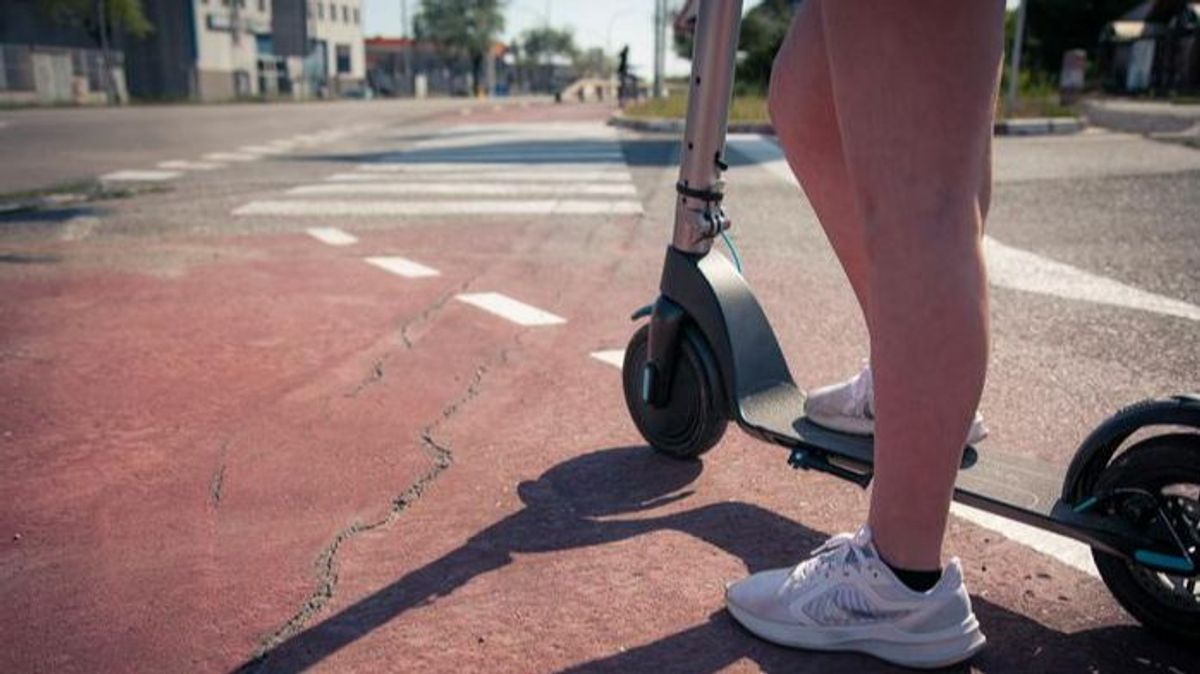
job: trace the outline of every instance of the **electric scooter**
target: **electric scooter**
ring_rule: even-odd
[[[657,301],[634,312],[633,321],[649,318],[630,338],[623,365],[623,388],[628,409],[640,433],[653,448],[674,458],[694,459],[716,445],[731,420],[755,438],[790,449],[789,464],[795,468],[821,471],[866,487],[872,478],[873,439],[826,430],[803,417],[805,394],[795,383],[767,318],[742,275],[725,256],[711,250],[714,239],[730,227],[722,206],[725,139],[742,0],[702,0],[699,10],[672,241],[667,249]],[[1141,401],[1114,414],[1084,439],[1065,472],[1036,460],[965,446],[953,499],[997,515],[1076,539],[1090,546],[1103,581],[1125,609],[1148,628],[1175,641],[1196,644],[1200,634],[1200,599],[1195,592],[1200,556],[1200,396],[1193,394]]]

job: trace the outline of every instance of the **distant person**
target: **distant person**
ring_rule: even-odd
[[[629,52],[629,47],[626,45],[619,51],[617,72],[618,76],[618,103],[623,108],[629,94],[628,90],[629,70],[628,60]]]
[[[732,615],[756,636],[784,645],[811,649],[860,651],[905,666],[934,667],[964,661],[985,645],[956,558],[942,566],[942,546],[955,477],[966,441],[984,434],[976,409],[984,382],[988,349],[988,305],[980,238],[991,192],[990,144],[999,70],[1003,56],[1003,0],[933,0],[917,3],[871,2],[867,0],[806,0],[800,6],[772,69],[769,112],[788,162],[812,204],[856,295],[870,338],[870,365],[849,381],[813,392],[805,411],[813,421],[847,433],[874,434],[875,469],[868,521],[856,533],[835,535],[794,568],[760,572],[729,586],[726,603]]]

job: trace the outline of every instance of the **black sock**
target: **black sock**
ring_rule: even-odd
[[[942,573],[940,569],[936,570],[916,570],[904,569],[896,567],[881,558],[898,579],[907,587],[917,592],[926,592],[935,586],[940,579]]]

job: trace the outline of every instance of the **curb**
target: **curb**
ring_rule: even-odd
[[[1085,129],[1086,123],[1079,117],[1062,117],[1060,118],[1036,118],[1001,120],[996,122],[994,126],[994,134],[1000,136],[1018,136],[1059,135],[1079,133]]]
[[[1078,133],[1086,128],[1086,124],[1081,118],[1072,117],[1068,118],[1035,118],[997,121],[994,126],[994,135],[1011,136],[1059,135]],[[684,123],[683,119],[665,118],[632,118],[618,113],[609,118],[608,124],[615,127],[638,131],[681,134],[684,130]],[[773,126],[768,123],[755,123],[735,122],[728,125],[727,133],[754,133],[766,135],[774,135]]]
[[[608,124],[615,127],[638,131],[648,132],[683,134],[684,129],[684,120],[675,118],[636,118],[628,117],[622,114],[616,114],[609,118]],[[733,122],[728,124],[727,133],[752,133],[768,135],[775,135],[772,125],[768,123],[740,122]]]

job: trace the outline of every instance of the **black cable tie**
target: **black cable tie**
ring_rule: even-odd
[[[720,203],[725,195],[721,192],[705,189],[701,190],[688,187],[683,182],[677,182],[676,187],[677,193],[683,196],[702,200],[708,203]]]

